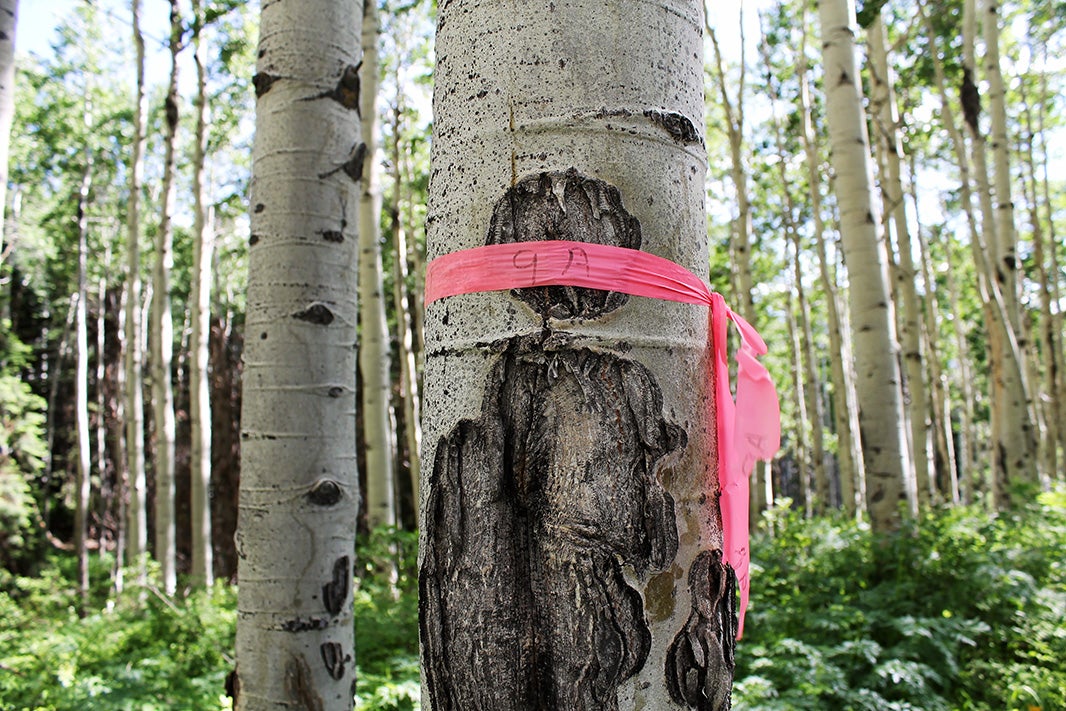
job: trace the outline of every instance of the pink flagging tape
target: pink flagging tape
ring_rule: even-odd
[[[490,245],[456,252],[436,258],[427,266],[425,303],[461,294],[543,286],[573,286],[620,292],[632,295],[709,306],[709,342],[713,363],[718,451],[718,478],[725,558],[737,575],[740,592],[737,639],[741,638],[750,589],[749,510],[749,479],[756,460],[771,460],[780,445],[780,405],[772,379],[757,357],[767,353],[766,345],[753,326],[726,306],[723,296],[709,289],[697,276],[675,262],[638,250],[605,245],[560,240]],[[736,398],[731,393],[726,342],[731,321],[741,336],[741,345],[736,354],[737,369]]]

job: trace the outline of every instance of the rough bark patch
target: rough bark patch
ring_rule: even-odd
[[[684,627],[671,644],[667,654],[666,667],[667,687],[674,701],[700,711],[722,711],[730,708],[732,682],[735,665],[735,639],[737,630],[736,609],[736,577],[731,567],[723,562],[721,550],[701,552],[690,568],[689,585],[692,601],[692,609]]]
[[[322,588],[324,607],[333,617],[340,613],[347,598],[349,589],[349,582],[351,578],[350,561],[348,556],[342,556],[335,561],[331,578]]]
[[[702,144],[700,137],[692,121],[682,114],[673,112],[663,112],[652,110],[644,110],[644,116],[667,131],[676,142],[683,144]]]
[[[678,548],[673,500],[658,481],[659,460],[684,446],[684,431],[662,418],[662,396],[650,373],[639,363],[585,349],[545,352],[538,336],[512,340],[493,373],[481,420],[463,420],[439,445],[430,477],[431,492],[427,513],[427,548],[420,577],[421,622],[427,686],[435,711],[484,709],[604,711],[617,708],[617,687],[645,664],[651,640],[640,594],[627,583],[622,572],[627,567],[642,577],[667,567]]]
[[[572,169],[565,172],[546,172],[522,178],[496,203],[490,223],[486,244],[495,244],[556,240],[570,240],[638,249],[641,244],[640,223],[625,210],[618,189],[601,180],[584,176]],[[515,289],[514,295],[542,315],[562,319],[592,319],[623,306],[628,297],[621,293],[562,286]],[[536,270],[536,257],[531,257],[527,268]]]

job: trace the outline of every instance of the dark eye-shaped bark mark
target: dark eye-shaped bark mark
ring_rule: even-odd
[[[673,499],[659,481],[664,460],[687,445],[684,430],[664,419],[661,389],[645,366],[615,353],[568,347],[546,327],[542,332],[498,342],[499,359],[490,374],[479,420],[463,420],[439,442],[431,471],[425,521],[425,546],[420,578],[420,619],[426,687],[435,711],[610,711],[618,708],[617,687],[645,666],[652,639],[640,594],[625,576],[644,577],[667,568],[676,555],[678,542]],[[545,173],[519,181],[495,207],[488,243],[563,239],[640,247],[640,224],[624,210],[616,188],[573,172]],[[585,289],[546,287],[512,292],[544,317],[596,318],[624,304],[625,295]]]
[[[638,249],[641,244],[640,223],[625,210],[618,189],[601,180],[584,176],[572,169],[565,172],[546,172],[520,179],[496,205],[490,223],[486,244],[495,244],[555,240],[570,240]],[[562,286],[514,289],[516,296],[542,315],[563,319],[591,319],[613,311],[625,303],[628,297],[623,293]],[[572,266],[576,269],[583,268],[579,260]]]
[[[736,577],[731,567],[722,561],[722,551],[716,550],[700,552],[689,571],[689,585],[692,601],[692,608],[686,624],[671,644],[667,654],[666,669],[667,688],[675,701],[698,711],[724,711],[730,708],[737,626],[736,609]]]

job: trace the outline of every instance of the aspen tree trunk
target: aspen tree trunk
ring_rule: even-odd
[[[402,176],[402,162],[405,158],[401,151],[400,137],[402,129],[403,93],[397,61],[396,93],[396,106],[393,115],[393,205],[391,209],[391,222],[394,259],[393,294],[397,325],[398,358],[400,363],[400,393],[404,410],[404,431],[414,506],[415,520],[419,520],[421,465],[421,412],[412,323],[411,304],[408,293],[407,282],[409,276],[407,235],[402,214],[403,181]]]
[[[825,301],[830,349],[830,360],[836,406],[834,412],[838,443],[838,458],[841,494],[844,510],[852,517],[866,510],[865,484],[866,474],[859,434],[859,424],[851,343],[843,337],[841,309],[842,305],[834,273],[831,269],[825,242],[825,229],[822,207],[821,182],[823,172],[812,120],[806,52],[808,18],[806,4],[801,16],[802,40],[797,62],[797,71],[800,81],[800,98],[801,136],[806,162],[815,242],[821,279],[826,295]]]
[[[129,562],[138,567],[138,582],[144,581],[144,555],[147,550],[146,481],[144,454],[143,349],[141,306],[142,298],[140,256],[140,201],[144,167],[146,98],[145,85],[145,49],[140,27],[141,0],[131,0],[133,35],[136,57],[136,84],[133,117],[133,137],[129,170],[129,195],[127,207],[127,266],[125,295],[124,354],[125,388],[125,441],[129,498],[126,529],[127,555]]]
[[[237,711],[298,708],[347,711],[352,708],[355,679],[352,591],[355,526],[359,497],[356,463],[356,367],[359,178],[366,153],[358,125],[361,6],[347,0],[263,3],[256,75],[256,135],[253,150],[249,277],[242,415],[242,462],[237,541],[239,586],[237,640]]]
[[[207,95],[204,26],[204,13],[200,0],[192,0],[194,62],[196,69],[196,86],[193,170],[194,221],[193,230],[193,258],[189,316],[191,324],[189,377],[191,446],[190,464],[191,486],[191,576],[194,584],[210,586],[213,581],[213,559],[210,506],[212,462],[212,443],[209,360],[209,349],[213,248],[213,216],[206,202]]]
[[[980,98],[976,84],[976,67],[974,55],[976,12],[975,0],[965,0],[963,19],[963,77],[962,104],[965,122],[971,141],[974,173],[981,209],[981,241],[974,241],[975,260],[986,284],[988,312],[993,328],[989,330],[992,392],[992,492],[994,505],[998,508],[1010,507],[1009,482],[1014,481],[1036,481],[1035,434],[1030,414],[1030,401],[1023,363],[1022,351],[1011,315],[1010,302],[1004,292],[1011,280],[1003,271],[998,255],[1005,254],[994,207],[992,189],[989,185],[984,136],[979,126]]]
[[[955,446],[949,382],[944,373],[940,355],[940,332],[941,314],[936,284],[932,272],[932,256],[919,211],[918,190],[915,177],[917,173],[915,157],[910,155],[911,198],[915,208],[915,221],[918,227],[917,234],[926,307],[923,311],[924,318],[922,326],[933,409],[933,428],[938,455],[945,470],[945,480],[948,484],[947,502],[957,506],[961,500],[959,484],[960,468]],[[960,432],[960,445],[967,446],[966,434]]]
[[[1045,127],[1046,102],[1042,100],[1038,103],[1037,120],[1037,131],[1041,138],[1042,148],[1042,160],[1041,183],[1048,235],[1048,244],[1052,246],[1048,251],[1049,288],[1052,302],[1062,304],[1060,285],[1061,275],[1057,246],[1059,243],[1056,231],[1050,185],[1048,165],[1049,157]],[[1055,361],[1048,367],[1053,367],[1055,372],[1053,396],[1058,412],[1058,422],[1057,429],[1062,456],[1066,459],[1066,404],[1066,363],[1066,350],[1064,346],[1063,332],[1066,328],[1064,321],[1064,310],[1060,308],[1052,319],[1053,325],[1050,342],[1054,344]],[[1041,97],[1048,97],[1047,84],[1047,71],[1040,73]],[[1057,478],[1061,481],[1066,477],[1066,472],[1060,471]],[[1047,65],[1047,49],[1045,44],[1044,66]]]
[[[705,11],[706,31],[711,40],[714,53],[713,76],[717,84],[726,118],[730,149],[731,167],[730,173],[737,200],[737,216],[733,223],[731,249],[734,262],[732,268],[736,273],[738,289],[739,310],[742,316],[752,324],[757,324],[753,298],[754,286],[751,262],[752,236],[752,220],[748,186],[747,170],[744,164],[744,150],[743,131],[745,118],[744,99],[746,84],[746,62],[744,58],[744,46],[743,3],[741,1],[739,46],[741,51],[740,72],[735,104],[730,96],[718,40],[709,16]]]
[[[91,457],[90,428],[88,408],[88,386],[87,287],[88,217],[87,213],[92,171],[91,157],[86,150],[86,160],[79,189],[77,208],[78,254],[77,293],[75,319],[76,338],[75,409],[78,454],[77,463],[74,543],[77,556],[77,572],[80,601],[79,614],[83,616],[88,613],[89,589],[88,522],[91,488]],[[84,119],[87,129],[91,124],[87,97]]]
[[[892,530],[900,525],[901,506],[906,503],[912,516],[915,512],[914,492],[906,490],[913,479],[906,434],[894,316],[888,288],[887,260],[877,204],[873,197],[870,150],[854,46],[855,21],[854,6],[849,0],[819,0],[829,130],[844,253],[850,281],[849,296],[857,375],[856,390],[860,405],[859,420],[867,477],[867,496],[872,526],[878,530]]]
[[[949,132],[960,173],[960,190],[962,207],[969,229],[971,250],[974,255],[979,290],[986,320],[990,325],[989,332],[996,331],[996,312],[983,263],[983,252],[976,218],[974,214],[969,163],[962,134],[957,124],[953,104],[948,95],[944,68],[936,50],[929,54],[933,62],[935,82],[941,99],[942,123]],[[952,324],[959,360],[959,368],[956,374],[956,385],[962,394],[963,408],[960,432],[959,467],[968,479],[963,498],[966,503],[972,503],[979,488],[981,475],[976,448],[975,415],[974,403],[976,399],[970,367],[971,361],[965,325],[960,318],[952,318]],[[918,6],[930,45],[935,50],[937,43],[936,33],[923,6]],[[958,303],[958,293],[950,262],[945,275],[951,303]],[[951,258],[950,241],[945,247],[945,254]]]
[[[98,472],[102,515],[106,516],[113,502],[116,488],[106,475],[107,469],[107,437],[105,382],[106,369],[105,362],[107,280],[103,275],[97,282],[97,303],[95,352],[96,356],[95,381],[95,398],[96,414],[94,431],[96,468]],[[105,525],[98,528],[98,555],[103,558],[107,550]],[[105,244],[103,262],[105,270],[109,270],[111,258],[110,244]],[[120,468],[116,461],[115,475]]]
[[[721,559],[716,487],[706,467],[716,454],[706,378],[707,312],[701,308],[586,289],[552,288],[461,295],[432,303],[427,310],[420,606],[424,710],[728,709],[733,667],[732,580]],[[706,230],[702,201],[706,160],[702,140],[702,6],[697,0],[661,5],[614,0],[531,0],[519,4],[453,0],[440,5],[436,45],[433,158],[428,221],[428,258],[482,245],[558,239],[597,242],[642,249],[707,275]]]
[[[886,169],[879,182],[884,206],[894,233],[897,256],[896,292],[902,303],[899,334],[903,359],[911,449],[919,505],[926,508],[935,497],[935,480],[930,471],[930,412],[921,344],[921,306],[916,289],[917,271],[914,265],[902,173],[903,148],[900,131],[902,125],[897,106],[892,72],[888,60],[886,27],[879,13],[867,32],[871,73],[871,106],[875,113],[874,124],[877,128],[877,144]]]
[[[814,462],[808,451],[807,443],[812,431],[807,412],[807,399],[803,381],[803,351],[795,316],[796,306],[794,302],[793,289],[789,289],[786,298],[786,322],[791,352],[791,372],[793,396],[798,435],[794,446],[803,497],[803,507],[805,516],[809,518],[815,514],[817,508],[823,505],[815,491],[815,486],[811,484],[814,478]]]
[[[1043,426],[1039,442],[1042,463],[1041,485],[1046,491],[1050,486],[1052,476],[1059,471],[1058,458],[1059,433],[1058,428],[1061,417],[1061,404],[1057,397],[1056,386],[1059,355],[1056,349],[1054,334],[1055,325],[1051,307],[1052,299],[1045,247],[1044,225],[1040,215],[1034,144],[1034,129],[1029,101],[1025,95],[1023,86],[1023,102],[1027,136],[1023,163],[1027,171],[1023,178],[1023,185],[1028,203],[1033,254],[1032,261],[1036,268],[1036,287],[1039,297],[1040,354],[1033,350],[1032,360],[1043,377],[1042,390],[1038,399],[1038,422]],[[1035,390],[1038,377],[1032,381]],[[1053,251],[1057,246],[1052,242],[1050,246]],[[1042,362],[1037,361],[1042,355]]]
[[[5,252],[4,237],[10,139],[10,133],[15,111],[14,97],[15,87],[15,44],[18,9],[18,0],[0,0],[0,264],[2,264]]]
[[[363,167],[359,209],[359,288],[360,322],[359,360],[362,377],[362,396],[366,466],[366,502],[367,522],[371,529],[381,526],[394,526],[396,522],[393,429],[390,422],[391,368],[383,280],[380,233],[380,221],[382,201],[380,182],[380,150],[376,133],[378,76],[378,44],[377,0],[364,0],[362,24],[361,109],[361,133],[367,144],[367,160]]]
[[[802,247],[798,227],[795,220],[796,208],[787,168],[789,162],[782,129],[777,112],[778,92],[770,81],[769,92],[772,103],[771,113],[776,147],[779,159],[777,163],[778,176],[785,200],[785,226],[788,239],[793,249],[793,286],[788,295],[795,291],[800,324],[794,326],[790,320],[790,329],[795,329],[796,333],[791,340],[796,353],[795,373],[796,387],[804,390],[804,417],[809,404],[812,426],[810,430],[812,467],[815,485],[814,504],[807,509],[822,513],[831,502],[830,482],[826,468],[824,440],[824,417],[814,351],[810,311],[802,266]],[[765,68],[770,72],[771,64],[766,42],[762,49]],[[794,317],[793,308],[789,306],[790,317]]]
[[[169,276],[173,268],[173,251],[172,212],[175,202],[175,157],[179,114],[178,75],[178,53],[180,49],[182,29],[178,0],[170,0],[171,33],[169,43],[171,62],[170,77],[165,103],[165,151],[160,222],[155,244],[156,254],[153,275],[153,295],[150,319],[151,377],[155,439],[155,556],[160,565],[163,586],[168,595],[176,591],[176,538],[174,516],[175,484],[174,480],[175,426],[173,390],[171,375],[173,336]]]

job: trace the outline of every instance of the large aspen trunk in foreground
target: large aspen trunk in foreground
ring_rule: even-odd
[[[907,490],[912,477],[905,423],[894,317],[889,294],[887,256],[881,232],[880,211],[874,199],[870,148],[854,46],[855,17],[853,4],[848,0],[819,0],[829,130],[841,224],[843,250],[848,272],[860,427],[866,473],[867,497],[872,526],[883,531],[899,526],[901,507],[907,501],[913,512],[914,492]]]
[[[424,708],[434,711],[728,709],[733,669],[733,580],[723,562],[714,468],[715,446],[707,367],[707,311],[703,308],[579,288],[552,287],[460,295],[430,304],[427,310],[420,600]],[[478,246],[559,239],[600,243],[642,250],[667,258],[707,277],[707,249],[703,197],[706,161],[702,138],[702,8],[698,0],[643,4],[622,0],[531,0],[518,4],[476,0],[441,2],[437,27],[433,159],[429,216],[428,258]]]
[[[257,94],[242,419],[242,465],[237,542],[239,587],[237,639],[237,710],[282,709],[351,710],[355,679],[352,590],[355,529],[359,495],[356,462],[355,398],[357,301],[356,293],[358,180],[365,155],[358,122],[361,6],[347,0],[307,0],[301,3],[263,3],[255,89]]]

